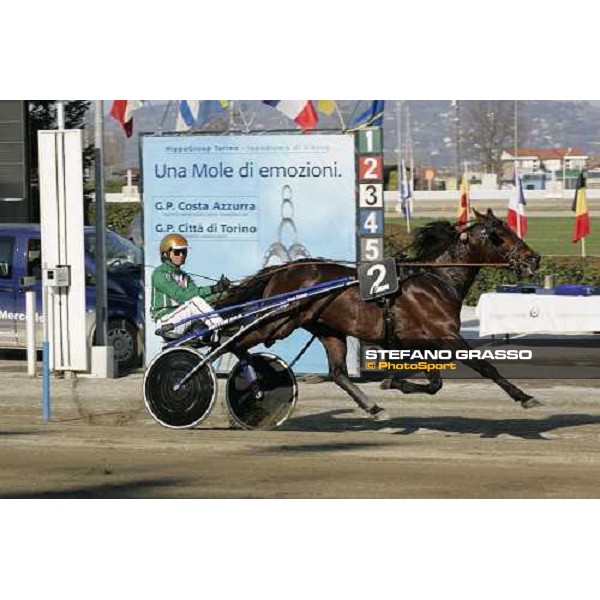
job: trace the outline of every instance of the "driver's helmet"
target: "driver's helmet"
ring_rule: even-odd
[[[179,234],[169,234],[164,236],[160,243],[160,255],[163,262],[168,259],[168,254],[170,250],[177,249],[188,249],[188,244],[187,239],[183,236]]]

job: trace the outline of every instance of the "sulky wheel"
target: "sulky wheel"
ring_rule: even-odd
[[[227,383],[226,398],[231,417],[244,429],[271,429],[279,426],[284,423],[291,414],[296,403],[298,391],[296,379],[293,372],[281,358],[269,353],[255,353],[248,355],[240,360],[230,372]]]
[[[215,402],[217,391],[217,385],[215,375],[211,366],[207,364],[200,369],[180,388],[175,387],[202,360],[202,356],[191,348],[178,347],[166,351],[158,355],[147,369],[144,380],[144,399],[147,409],[156,421],[169,428],[191,428],[198,424],[210,414]]]

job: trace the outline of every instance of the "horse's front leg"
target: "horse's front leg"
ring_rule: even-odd
[[[399,389],[403,394],[420,393],[424,393],[432,395],[436,394],[443,386],[442,378],[438,371],[426,371],[425,376],[429,383],[427,384],[420,384],[408,381],[404,378],[407,376],[395,375],[389,379],[385,379],[380,386],[383,389]],[[418,372],[418,371],[410,373],[411,375]]]
[[[527,409],[543,405],[543,403],[532,396],[527,394],[522,390],[504,378],[494,366],[485,359],[461,359],[461,362],[478,373],[482,376],[490,379],[505,391],[514,401],[519,402],[523,408]],[[452,348],[456,350],[473,350],[462,337],[459,336],[452,344]]]

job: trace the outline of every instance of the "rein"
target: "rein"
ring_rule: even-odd
[[[455,267],[496,267],[501,268],[510,266],[510,262],[502,263],[424,263],[402,262],[395,262],[399,266],[409,266],[438,268]]]

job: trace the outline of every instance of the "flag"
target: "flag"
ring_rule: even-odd
[[[176,131],[188,131],[192,128],[198,117],[200,102],[197,100],[180,100],[178,103],[178,113],[176,123]]]
[[[312,101],[308,100],[263,100],[264,103],[275,108],[294,121],[304,130],[309,130],[314,129],[318,121],[318,117],[314,108]]]
[[[398,191],[399,193],[399,209],[407,219],[411,214],[411,209],[412,193],[406,171],[406,166],[404,161],[401,161],[400,176]]]
[[[143,101],[137,100],[113,100],[110,112],[111,117],[120,122],[127,137],[131,137],[133,130],[133,112],[143,105]]]
[[[587,209],[586,188],[585,178],[582,171],[578,177],[575,196],[572,206],[572,209],[575,213],[575,220],[572,235],[572,242],[575,243],[587,236],[591,231],[589,214]]]
[[[215,116],[224,112],[229,105],[229,100],[202,100],[200,103],[199,110],[197,116],[197,124],[200,126],[207,122]]]
[[[515,189],[515,194],[510,197],[507,218],[507,223],[509,227],[515,231],[520,238],[524,238],[527,233],[527,220],[524,208],[526,204],[524,196],[521,177],[517,177],[517,185]]]
[[[335,100],[317,100],[316,103],[318,111],[328,116],[331,116],[335,110],[336,104]]]
[[[462,179],[460,191],[460,200],[457,221],[458,225],[464,225],[468,222],[469,218],[469,187],[466,172]]]
[[[352,120],[349,126],[349,130],[360,129],[368,127],[380,127],[383,123],[383,119],[385,100],[371,100],[367,109]]]

